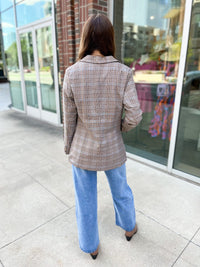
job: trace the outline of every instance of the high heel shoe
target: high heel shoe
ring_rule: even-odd
[[[90,255],[94,261],[97,257],[98,255],[98,247],[97,250],[92,253],[90,253]]]
[[[93,260],[95,260],[97,258],[98,254],[97,252],[97,254],[93,255],[95,254],[90,254]]]
[[[127,232],[126,230],[125,236],[127,241],[130,241],[132,239],[133,235],[137,233],[137,226],[136,224],[134,228],[131,232]],[[127,236],[127,233],[131,233],[130,237],[128,234]]]

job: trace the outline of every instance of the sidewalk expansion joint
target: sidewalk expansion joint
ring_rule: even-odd
[[[2,267],[4,267],[3,263],[2,262],[0,258],[0,263]]]
[[[187,241],[191,241],[190,240],[183,236],[179,233],[176,232],[170,228],[156,220],[156,219],[148,215],[141,211],[136,209],[137,212],[143,215],[151,220],[155,222],[161,226],[165,228],[173,233],[174,233]]]
[[[72,209],[74,208],[74,206],[69,208],[68,209],[63,211],[50,219],[40,225],[39,225],[31,230],[20,236],[14,240],[10,242],[9,242],[1,247],[0,246],[0,250],[12,244],[21,239],[25,237],[33,232],[34,232],[47,224],[60,216],[61,216],[65,213],[66,213]]]
[[[196,243],[193,241],[191,241],[191,243],[199,247],[200,249],[200,245]]]
[[[191,244],[192,243],[197,246],[200,247],[200,244],[198,244],[194,241],[192,241],[192,240],[198,232],[199,230],[200,232],[200,226],[191,240]]]
[[[191,242],[192,243],[193,243],[192,240],[199,230],[200,228],[200,226],[196,231],[192,237],[188,242],[184,248],[174,262],[171,266],[172,267],[173,267],[184,252]]]
[[[36,179],[31,175],[29,173],[25,172],[23,172],[27,175],[33,180],[41,186],[49,193],[53,196],[60,202],[68,208],[70,207],[63,201],[52,192],[46,187],[42,184]]]

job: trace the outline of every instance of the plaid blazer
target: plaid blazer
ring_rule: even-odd
[[[88,170],[103,171],[115,168],[121,166],[126,160],[126,153],[121,132],[127,132],[136,126],[142,120],[142,112],[140,108],[133,78],[132,70],[118,61],[118,60],[111,56],[104,56],[106,57],[88,55],[70,67],[66,69],[63,85],[63,101],[64,123],[64,139],[65,153],[69,155],[69,161],[77,167]],[[125,118],[122,120],[123,109],[125,112]]]

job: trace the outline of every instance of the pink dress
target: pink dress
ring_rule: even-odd
[[[136,83],[136,88],[138,96],[138,99],[140,103],[140,107],[143,112],[144,113],[153,111],[152,110],[152,100],[153,102],[151,91],[151,84],[140,83]]]

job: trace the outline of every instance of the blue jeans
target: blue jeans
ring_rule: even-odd
[[[98,222],[97,219],[97,171],[93,171],[85,170],[79,168],[72,165],[73,174],[75,190],[76,208],[76,214],[78,230],[79,242],[80,247],[83,251],[87,253],[91,253],[95,251],[99,244]],[[122,228],[127,231],[132,231],[135,226],[136,221],[135,214],[134,200],[132,192],[130,188],[127,183],[126,174],[126,168],[125,163],[121,166],[111,170],[105,171],[109,184],[111,191],[115,210],[116,224]]]

